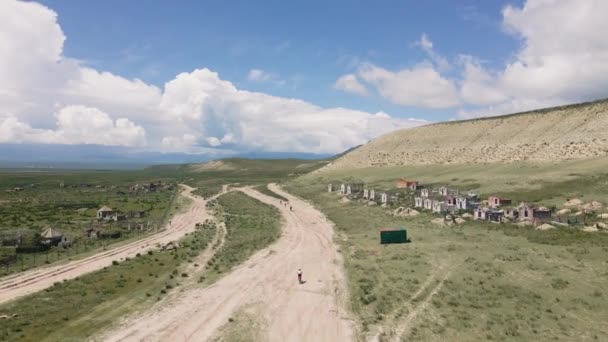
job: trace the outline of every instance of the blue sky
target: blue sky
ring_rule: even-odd
[[[64,50],[65,55],[83,60],[96,68],[161,86],[179,73],[206,66],[243,89],[265,92],[280,96],[300,98],[325,107],[340,106],[374,112],[381,110],[395,116],[420,117],[433,121],[454,118],[454,109],[432,110],[395,105],[379,96],[361,98],[332,89],[332,85],[339,76],[354,69],[356,61],[369,61],[390,69],[398,69],[414,65],[425,58],[425,52],[415,45],[423,32],[427,34],[439,52],[449,58],[455,58],[460,54],[476,55],[491,67],[502,66],[521,43],[518,39],[505,33],[501,26],[503,1],[263,1],[182,1],[178,7],[165,1],[129,2],[112,0],[100,2],[41,1],[59,14],[59,21],[67,37]],[[253,67],[277,74],[286,84],[247,82],[247,73]]]
[[[337,153],[391,131],[441,121],[505,114],[608,97],[608,23],[602,15],[608,12],[608,0],[436,1],[179,1],[179,7],[168,1],[36,1],[0,0],[4,20],[0,22],[0,75],[0,143],[91,145],[120,147],[128,150],[209,154],[218,156],[248,152]]]

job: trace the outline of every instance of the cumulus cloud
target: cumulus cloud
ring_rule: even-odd
[[[464,102],[478,106],[489,105],[498,103],[508,100],[507,96],[497,83],[497,75],[483,68],[480,62],[473,56],[464,55],[460,57],[460,63],[463,68],[463,79],[460,88],[460,95]]]
[[[425,120],[403,119],[342,108],[323,108],[301,100],[284,98],[242,90],[209,69],[203,68],[179,74],[160,88],[137,79],[129,79],[83,65],[80,61],[63,56],[63,44],[66,38],[57,21],[57,13],[38,3],[7,0],[0,2],[0,11],[5,18],[0,23],[0,142],[20,142],[135,146],[151,150],[215,153],[219,151],[260,150],[268,151],[336,153],[394,129],[425,124]],[[252,69],[248,76],[253,81],[281,83],[277,75],[258,69]]]
[[[105,113],[97,109],[83,106],[68,106],[61,109],[56,115],[56,129],[39,129],[33,128],[28,124],[20,121],[15,116],[7,116],[0,119],[0,142],[25,142],[67,144],[90,144],[124,146],[142,146],[146,144],[146,134],[144,128],[135,124],[126,118],[120,118],[114,121]]]
[[[522,7],[508,6],[503,9],[503,25],[506,31],[522,41],[522,46],[513,60],[507,63],[503,69],[493,72],[484,69],[480,66],[469,63],[465,64],[468,68],[461,92],[466,101],[473,104],[492,105],[488,107],[459,112],[462,117],[493,115],[602,98],[608,96],[608,41],[604,34],[608,29],[608,22],[603,14],[608,12],[608,2],[600,0],[579,1],[573,0],[554,1],[550,0],[528,0]]]
[[[451,65],[447,59],[436,52],[435,45],[424,32],[415,45],[425,51],[429,59],[409,68],[393,71],[371,64],[363,64],[356,76],[376,89],[381,96],[396,104],[430,108],[453,108],[461,118],[503,114],[608,97],[608,40],[605,36],[608,26],[604,13],[608,13],[608,2],[601,0],[578,1],[574,0],[526,0],[522,6],[508,5],[502,10],[504,31],[521,42],[521,46],[503,66],[489,68],[475,56],[464,54],[458,56],[456,64]],[[458,66],[460,77],[446,76],[445,71]]]
[[[360,67],[358,74],[364,81],[375,87],[379,94],[394,103],[402,105],[414,106],[430,108],[446,108],[453,107],[459,104],[459,98],[457,88],[454,81],[444,77],[429,63],[422,63],[411,68],[407,68],[396,72],[390,71],[372,64],[367,64]]]
[[[233,148],[272,151],[277,152],[281,151],[331,153],[343,150],[396,128],[410,127],[427,123],[426,121],[410,119],[404,120],[341,108],[322,108],[301,100],[283,98],[261,93],[237,89],[232,83],[221,79],[217,73],[207,69],[199,69],[189,73],[183,73],[166,84],[161,106],[165,112],[171,113],[172,131],[204,138],[206,145],[213,147],[229,145]]]
[[[336,81],[334,85],[334,89],[336,89],[364,96],[368,95],[368,92],[365,86],[358,81],[357,77],[353,74],[347,74],[342,76]]]

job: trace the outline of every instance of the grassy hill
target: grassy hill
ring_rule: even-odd
[[[396,131],[380,137],[342,156],[321,170],[362,168],[369,167],[411,165],[450,164],[510,162],[515,161],[562,161],[607,156],[608,154],[608,100],[594,102],[551,108],[528,112],[488,118],[451,122],[444,122],[415,128]]]

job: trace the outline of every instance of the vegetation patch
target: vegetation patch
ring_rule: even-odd
[[[274,242],[280,236],[281,216],[277,209],[250,197],[240,192],[231,192],[220,196],[217,200],[216,214],[223,219],[227,230],[224,244],[207,264],[208,273],[204,282],[208,284],[213,282],[237,265],[248,259],[252,254]]]
[[[146,307],[163,298],[166,294],[182,284],[187,275],[178,275],[180,266],[203,251],[215,235],[214,225],[200,224],[195,231],[181,240],[177,249],[162,251],[150,251],[127,260],[113,263],[113,265],[75,279],[56,284],[48,289],[0,306],[0,316],[6,315],[11,318],[2,320],[0,326],[0,341],[80,341],[85,340],[101,329],[108,326],[123,315],[138,309]]]
[[[472,222],[453,227],[437,226],[430,223],[434,217],[425,213],[412,217],[396,217],[388,214],[385,208],[365,205],[357,201],[341,202],[338,193],[327,193],[327,183],[332,182],[325,174],[306,176],[286,183],[286,190],[312,202],[334,222],[338,235],[337,241],[344,258],[352,308],[357,317],[363,334],[372,333],[374,326],[381,326],[384,332],[379,338],[391,336],[397,330],[407,332],[401,339],[426,340],[476,340],[517,341],[565,339],[592,340],[608,340],[608,329],[603,323],[608,317],[608,300],[602,295],[608,276],[608,272],[598,271],[606,268],[605,254],[608,249],[608,234],[583,232],[573,229],[538,231],[533,228]],[[406,227],[410,244],[380,245],[380,227]],[[488,174],[484,180],[478,180],[482,187],[504,191],[509,188],[510,177],[500,178],[496,176],[510,173],[499,169],[494,176]],[[363,174],[357,170],[349,177],[360,177],[375,184],[394,184],[382,169],[370,170]],[[440,172],[438,167],[428,166],[427,174],[435,174],[447,184],[454,178],[464,179],[471,178],[465,171],[449,176],[450,165]],[[549,188],[572,180],[555,177],[560,181],[541,182],[527,191],[559,195]],[[438,292],[430,296],[448,271],[449,275]],[[583,189],[591,189],[586,179],[580,179]],[[412,317],[416,317],[405,323],[405,317]],[[423,305],[428,299],[431,305]],[[406,330],[399,324],[407,324]],[[523,189],[520,196],[526,197]]]

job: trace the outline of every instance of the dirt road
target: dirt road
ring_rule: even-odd
[[[190,194],[194,189],[181,184],[183,190],[180,194],[192,200],[192,204],[186,212],[176,214],[171,220],[171,224],[166,227],[158,233],[142,239],[98,253],[89,257],[59,265],[47,267],[21,273],[0,279],[0,304],[28,294],[42,290],[66,279],[72,279],[87,273],[95,271],[112,264],[113,260],[119,260],[129,257],[134,257],[137,253],[141,253],[153,248],[158,244],[178,240],[188,232],[194,231],[195,224],[203,221],[208,218],[213,218],[206,212],[206,201],[200,197]]]
[[[268,330],[265,334],[270,341],[348,341],[353,339],[353,328],[342,305],[346,297],[344,276],[341,267],[341,258],[332,242],[333,231],[331,225],[322,214],[306,203],[272,186],[273,190],[289,199],[293,210],[280,204],[279,200],[262,194],[249,188],[241,189],[244,193],[266,203],[276,206],[281,212],[285,220],[282,235],[276,243],[252,256],[249,260],[207,288],[194,288],[182,293],[171,302],[124,322],[121,326],[101,339],[108,341],[206,341],[213,337],[237,310],[245,305],[254,304],[260,307]],[[302,268],[304,284],[297,283],[297,269]]]

